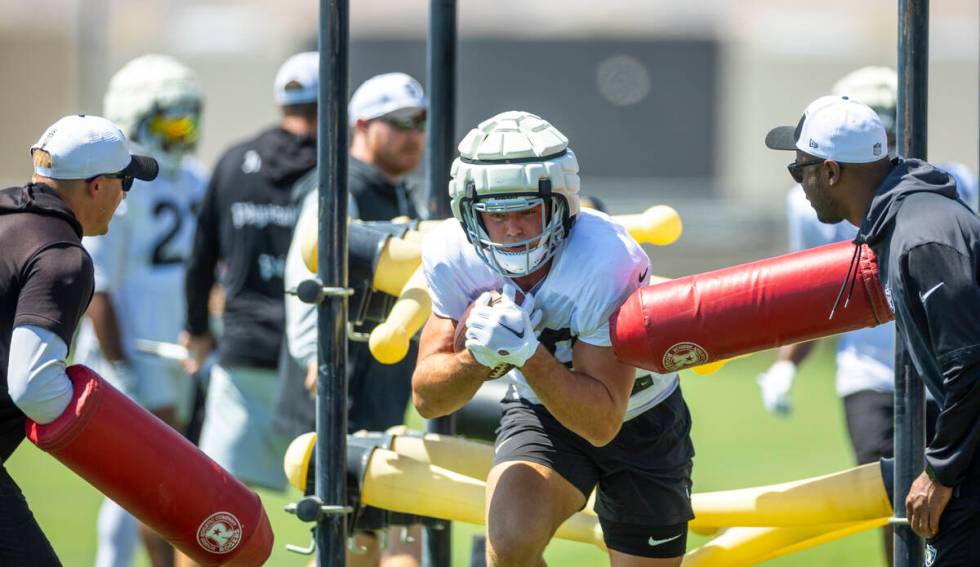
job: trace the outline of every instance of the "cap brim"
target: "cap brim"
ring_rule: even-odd
[[[140,155],[132,155],[132,161],[120,173],[131,176],[142,181],[151,181],[155,179],[159,172],[158,162],[152,157]]]
[[[796,127],[792,126],[779,126],[769,131],[765,139],[765,144],[768,148],[778,150],[796,150]]]

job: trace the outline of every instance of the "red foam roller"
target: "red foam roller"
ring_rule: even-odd
[[[656,284],[636,290],[610,318],[613,349],[620,361],[628,364],[661,373],[674,371],[735,356],[881,324],[893,318],[880,282],[874,254],[866,245],[862,245],[861,259],[856,268],[856,281],[846,309],[844,303],[850,288],[850,282],[831,319],[830,314],[853,257],[854,245],[847,241]]]
[[[170,427],[126,397],[85,366],[75,365],[66,370],[75,390],[66,411],[54,421],[43,425],[27,419],[27,437],[40,448],[53,456],[201,565],[259,566],[263,564],[271,553],[273,534],[259,497]]]

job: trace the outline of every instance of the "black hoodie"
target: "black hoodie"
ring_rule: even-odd
[[[928,442],[926,453],[927,472],[944,486],[955,486],[966,478],[980,475],[977,450],[980,439],[980,270],[980,219],[958,198],[954,181],[949,175],[920,160],[896,159],[890,172],[878,188],[860,228],[856,242],[866,242],[876,253],[882,282],[900,334],[916,370],[941,407],[934,438]]]
[[[81,245],[82,228],[69,207],[53,189],[40,183],[0,190],[0,309],[0,462],[5,461],[24,437],[24,415],[12,402],[6,385],[13,327],[25,325],[35,326],[52,332],[69,345],[78,322],[87,308],[94,288],[92,260]]]
[[[221,362],[225,365],[275,369],[284,335],[284,294],[283,269],[298,211],[291,194],[293,184],[316,165],[316,143],[313,137],[295,135],[277,127],[264,131],[254,138],[231,148],[222,156],[215,168],[199,213],[194,243],[186,274],[187,328],[193,335],[209,331],[208,299],[219,261],[223,262],[221,280],[225,290],[225,306],[222,335],[219,348]]]

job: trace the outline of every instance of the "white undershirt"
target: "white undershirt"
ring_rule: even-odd
[[[68,348],[62,339],[50,331],[34,326],[24,325],[13,328],[10,346],[10,354],[7,372],[8,390],[14,404],[26,415],[37,423],[44,424],[53,421],[62,414],[72,398],[73,392],[72,384],[65,371]]]

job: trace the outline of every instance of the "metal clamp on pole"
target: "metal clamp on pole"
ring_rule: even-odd
[[[320,304],[327,297],[345,296],[350,297],[356,292],[351,288],[324,286],[319,280],[313,279],[308,279],[299,283],[295,289],[286,290],[286,293],[297,296],[302,302],[310,304]]]
[[[287,504],[283,509],[288,513],[296,515],[302,522],[315,522],[326,516],[337,515],[348,515],[353,513],[353,508],[349,506],[337,505],[325,505],[319,497],[312,495],[303,498],[297,502]],[[311,544],[305,548],[291,544],[285,545],[288,551],[305,555],[312,555],[316,549],[316,539],[311,537]]]

